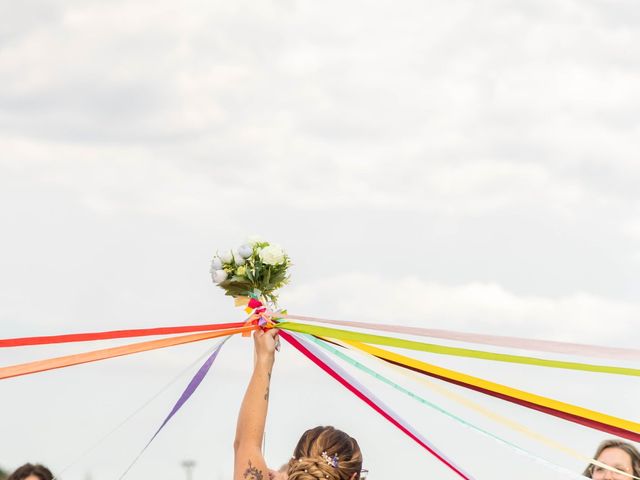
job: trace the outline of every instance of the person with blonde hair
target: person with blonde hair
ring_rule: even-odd
[[[270,382],[274,362],[277,333],[276,329],[254,331],[254,369],[241,406],[238,418],[234,446],[234,480],[267,480],[271,477],[276,478],[275,473],[267,468],[261,449],[268,407]],[[291,480],[357,480],[361,479],[362,455],[357,441],[345,433],[331,426],[319,426],[308,430],[301,437],[286,468],[286,479]]]
[[[610,439],[601,442],[597,449],[593,458],[606,465],[625,473],[626,475],[609,470],[601,466],[592,464],[587,467],[583,473],[586,477],[598,480],[621,480],[628,479],[632,477],[640,477],[640,453],[636,447],[629,443],[615,439]]]

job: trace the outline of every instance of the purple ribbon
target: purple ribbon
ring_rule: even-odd
[[[199,369],[189,383],[173,407],[160,426],[148,442],[120,477],[120,480],[125,477],[125,476],[153,441],[160,432],[170,420],[181,408],[196,390],[209,371],[223,345],[231,337],[226,337],[215,349]]]

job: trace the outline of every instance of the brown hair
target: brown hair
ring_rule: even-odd
[[[597,460],[604,450],[610,448],[618,448],[626,452],[631,457],[632,471],[633,476],[640,476],[640,453],[632,444],[614,439],[610,439],[601,442],[596,451],[593,458]],[[584,476],[591,478],[593,473],[594,465],[592,464],[587,467],[583,473]]]
[[[345,433],[330,426],[318,426],[305,432],[301,437],[294,451],[293,457],[289,462],[287,471],[289,480],[349,480],[356,473],[355,479],[359,479],[362,465],[362,455],[357,441]]]
[[[23,480],[32,475],[37,477],[41,480],[53,480],[53,475],[49,469],[44,466],[40,464],[36,464],[26,463],[13,472],[6,480]]]

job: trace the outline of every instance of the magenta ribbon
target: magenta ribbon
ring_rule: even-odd
[[[355,379],[317,348],[296,335],[280,330],[279,335],[346,388],[354,394],[387,420],[425,449],[464,480],[472,480],[474,478],[457,466],[418,432]]]

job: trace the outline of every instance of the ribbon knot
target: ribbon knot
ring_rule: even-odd
[[[275,325],[274,316],[276,320],[280,314],[283,313],[283,310],[273,310],[256,298],[252,297],[236,297],[235,302],[236,306],[241,306],[246,305],[245,312],[250,315],[245,322],[244,326],[251,326],[256,325],[264,329],[271,328]],[[247,337],[251,335],[249,331],[244,331],[241,336]]]

